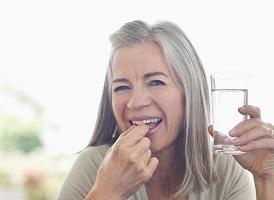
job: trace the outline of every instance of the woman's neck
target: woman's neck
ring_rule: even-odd
[[[176,149],[174,144],[166,149],[160,152],[155,153],[153,156],[157,157],[159,160],[159,164],[152,177],[149,182],[146,183],[146,187],[147,191],[149,197],[161,196],[162,197],[171,197],[178,189],[182,181],[183,177],[182,160],[182,156],[177,156],[176,153]]]

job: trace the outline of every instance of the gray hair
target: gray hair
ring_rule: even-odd
[[[210,113],[209,92],[207,82],[206,75],[201,62],[193,46],[181,29],[176,25],[172,23],[164,21],[151,26],[142,21],[137,20],[125,24],[120,29],[110,36],[112,47],[112,53],[110,57],[109,65],[106,78],[96,125],[93,136],[88,146],[94,145],[111,144],[117,139],[117,135],[118,130],[111,103],[111,92],[110,85],[112,77],[112,73],[111,68],[113,55],[119,47],[129,46],[147,41],[151,41],[155,42],[161,47],[170,69],[170,71],[176,83],[183,91],[185,95],[185,109],[183,125],[183,129],[180,137],[178,137],[176,142],[179,144],[179,155],[182,157],[184,178],[175,196],[182,194],[186,195],[195,190],[203,190],[216,181],[216,174],[214,169],[213,154],[210,145],[210,139],[207,131],[207,127],[209,123],[209,111]]]

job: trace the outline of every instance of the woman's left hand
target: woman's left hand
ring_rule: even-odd
[[[249,115],[250,119],[245,120],[236,125],[230,132],[231,136],[235,137],[232,142],[237,146],[239,146],[241,151],[247,152],[240,155],[234,156],[239,163],[244,168],[250,171],[254,175],[261,178],[270,176],[268,175],[274,176],[274,127],[269,123],[267,123],[261,120],[261,116],[260,109],[254,106],[248,105],[239,108],[239,112],[243,115]],[[210,132],[212,131],[212,127],[209,127]]]
[[[230,131],[230,135],[236,138],[232,141],[236,146],[240,146],[240,150],[241,150],[247,153],[233,157],[246,169],[253,173],[255,175],[260,177],[264,177],[270,175],[274,176],[274,127],[269,123],[267,123],[261,120],[261,116],[260,109],[254,106],[246,105],[240,108],[239,107],[239,112],[244,115],[249,115],[250,119],[245,120],[241,122],[237,125]]]

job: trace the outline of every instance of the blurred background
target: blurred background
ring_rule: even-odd
[[[274,83],[273,73],[274,32],[273,25],[274,13],[271,1],[235,1],[219,1],[215,0],[203,1],[194,0],[190,1],[149,1],[141,0],[133,2],[125,1],[102,1],[95,3],[91,1],[51,0],[43,1],[35,0],[10,0],[0,2],[0,199],[25,200],[43,200],[56,199],[65,176],[69,170],[78,152],[86,146],[91,136],[95,121],[110,50],[109,35],[126,22],[137,19],[141,19],[151,23],[161,20],[169,20],[175,22],[183,29],[198,52],[207,72],[208,76],[216,71],[233,70],[243,71],[250,75],[249,92],[249,103],[260,107],[262,111],[262,116],[265,121],[274,123],[274,98],[271,87]]]

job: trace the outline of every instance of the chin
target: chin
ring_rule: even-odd
[[[175,145],[175,143],[176,139],[172,140],[168,140],[171,138],[162,138],[158,137],[155,135],[157,137],[154,137],[150,138],[151,142],[150,148],[152,153],[155,153],[153,154],[166,150],[171,148],[169,147],[174,147]]]
[[[157,141],[155,141],[151,140],[151,143],[150,148],[152,153],[156,153],[161,151],[165,149],[166,149],[167,145],[161,143],[157,143]]]

